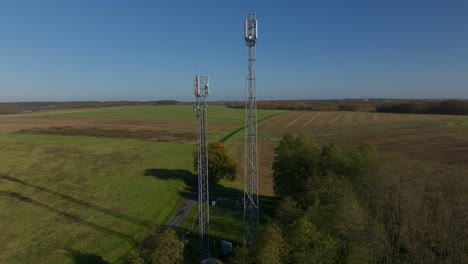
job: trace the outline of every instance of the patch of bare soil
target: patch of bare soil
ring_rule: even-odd
[[[137,120],[113,119],[90,119],[68,118],[6,118],[4,119],[0,119],[0,133],[11,133],[23,129],[28,129],[38,127],[38,128],[59,127],[67,126],[77,128],[88,128],[111,129],[119,129],[142,130],[148,129],[153,130],[195,130],[196,122],[171,121]]]
[[[50,135],[73,136],[102,137],[107,138],[111,138],[132,139],[149,141],[160,142],[187,143],[193,143],[197,139],[196,132],[174,132],[170,133],[166,131],[148,130],[111,129],[84,128],[75,128],[66,126],[64,127],[56,127],[42,128],[24,129],[16,132],[20,134],[41,134]]]
[[[139,120],[113,119],[91,119],[69,118],[6,118],[0,120],[0,133],[42,134],[73,136],[80,136],[101,137],[133,139],[164,142],[187,143],[194,143],[196,140],[196,122],[180,121]],[[236,127],[236,124],[220,123],[209,123],[209,134],[223,133]]]

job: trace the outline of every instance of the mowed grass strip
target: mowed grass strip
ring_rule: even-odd
[[[193,145],[158,143],[131,140],[127,141],[109,139],[57,136],[0,134],[0,143],[2,147],[0,154],[0,252],[0,263],[75,263],[79,260],[87,257],[91,259],[100,257],[111,263],[120,263],[132,248],[136,246],[148,235],[149,227],[169,221],[183,201],[187,185],[184,180],[176,177],[161,179],[153,175],[145,176],[146,171],[150,169],[181,170],[191,170]]]

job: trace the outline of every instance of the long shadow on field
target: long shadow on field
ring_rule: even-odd
[[[210,245],[210,255],[222,261],[226,261],[228,256],[222,253],[221,244],[221,240],[228,240],[233,243],[233,247],[241,246],[242,242],[243,225],[242,222],[243,211],[242,206],[243,190],[228,187],[221,185],[210,186],[210,201],[217,201],[216,207],[210,207],[210,214],[212,218],[210,221],[210,231],[209,235]],[[187,263],[200,263],[199,248],[199,241],[198,224],[196,221],[185,228],[177,228],[177,232],[180,236],[179,238],[187,239],[189,241],[184,248],[184,256]],[[260,221],[261,225],[267,223],[274,213],[274,209],[278,201],[278,198],[269,196],[259,195],[260,211]],[[220,234],[223,233],[229,233],[238,239],[232,240]]]
[[[134,248],[137,242],[130,236],[126,234],[116,231],[111,230],[107,228],[83,219],[78,216],[56,209],[38,201],[36,201],[28,197],[23,196],[18,193],[9,191],[5,191],[1,190],[0,195],[1,195],[15,199],[19,201],[31,204],[41,208],[59,215],[68,219],[75,222],[85,225],[98,231],[118,237],[124,239]]]
[[[214,186],[210,186],[209,193],[210,191],[210,200],[216,200],[217,202],[216,207],[234,211],[242,211],[242,203],[240,208],[236,206],[237,201],[242,201],[244,192],[243,190],[227,187],[219,184]],[[273,216],[275,207],[278,201],[277,197],[261,195],[258,196],[259,202],[260,222],[264,222],[268,221],[268,218]],[[216,208],[209,210],[213,211],[217,209]]]
[[[220,138],[219,142],[224,143],[230,138],[245,128],[245,126],[243,126],[233,131],[221,139]],[[257,121],[257,124],[271,118],[280,114],[283,114],[281,113],[276,113],[278,114],[271,115]]]
[[[166,180],[184,180],[188,186],[195,186],[190,193],[191,197],[187,197],[187,201],[181,207],[178,213],[169,224],[161,228],[151,235],[146,237],[139,252],[151,252],[161,231],[167,228],[172,228],[176,230],[180,239],[188,240],[190,242],[185,246],[184,253],[186,263],[200,263],[198,243],[198,225],[195,219],[192,227],[184,228],[179,227],[180,223],[185,220],[193,205],[197,201],[196,188],[197,179],[195,175],[186,170],[156,169],[147,169],[144,175]],[[217,200],[217,208],[210,207],[210,213],[219,219],[215,222],[210,223],[212,227],[216,227],[217,230],[228,230],[232,229],[232,218],[237,218],[240,226],[237,229],[237,233],[242,234],[242,208],[235,205],[243,198],[243,191],[238,189],[226,187],[221,185],[212,185],[210,188],[210,200]],[[272,216],[274,208],[278,200],[274,197],[259,195],[261,222],[264,223]],[[219,259],[225,260],[226,256],[222,255],[220,246],[222,240],[227,238],[217,236],[210,233],[209,237],[212,245],[211,255]],[[231,218],[226,224],[218,218]],[[236,245],[240,245],[240,236],[238,241],[231,241]],[[223,210],[216,210],[219,208]]]
[[[84,253],[82,252],[70,249],[67,249],[68,252],[73,256],[74,262],[76,264],[108,264],[110,263],[106,261],[100,256],[93,254]]]
[[[144,175],[147,176],[151,176],[159,179],[166,180],[182,180],[186,183],[187,187],[184,191],[179,192],[179,196],[180,195],[189,199],[197,199],[192,195],[189,194],[193,191],[192,186],[196,186],[196,175],[192,174],[190,171],[181,169],[151,169],[146,169]]]
[[[69,195],[54,191],[38,185],[25,181],[9,176],[3,175],[0,178],[6,180],[17,183],[34,188],[34,189],[52,194],[63,199],[85,207],[108,215],[117,218],[127,221],[131,223],[143,226],[146,226],[150,223],[147,221],[141,220],[137,218],[124,214],[113,211],[109,209],[100,207],[92,204],[75,198]]]

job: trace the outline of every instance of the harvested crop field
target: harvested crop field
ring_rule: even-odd
[[[412,159],[440,163],[465,165],[468,164],[468,130],[449,127],[420,127],[414,128],[374,132],[355,135],[332,137],[326,139],[321,142],[332,142],[340,144],[358,144],[365,141],[375,144],[382,153],[395,153],[402,154],[407,157]]]
[[[273,117],[267,122],[262,123],[259,127],[259,131],[272,132],[294,132],[307,130],[313,128],[343,126],[369,124],[422,121],[455,120],[462,119],[462,116],[442,115],[407,114],[374,113],[360,112],[317,112],[303,111],[299,112],[290,112]]]
[[[258,140],[259,158],[259,175],[260,193],[266,195],[273,195],[272,166],[274,155],[274,150],[283,133],[301,133],[312,137],[320,144],[331,143],[347,145],[359,144],[366,141],[375,144],[382,154],[392,156],[401,156],[412,160],[465,167],[468,162],[468,129],[463,125],[467,117],[462,116],[442,115],[395,114],[351,112],[314,112],[303,111],[299,112],[290,112],[275,116],[259,124],[258,128],[259,132]],[[242,186],[243,168],[243,157],[244,147],[242,135],[236,135],[230,143],[230,147],[240,166],[242,172],[236,182],[238,186]]]
[[[380,151],[386,154],[402,154],[413,159],[450,164],[468,164],[468,130],[458,124],[465,120],[465,116],[442,115],[393,114],[379,113],[338,112],[292,112],[272,118],[258,126],[261,134],[259,142],[277,142],[284,132],[293,132],[307,134],[320,143],[356,144],[367,141],[376,145]]]
[[[276,143],[264,143],[258,144],[259,160],[258,168],[259,174],[259,193],[262,195],[273,196],[273,188],[272,167],[274,155],[274,148],[276,147]],[[235,158],[239,166],[239,173],[235,182],[236,185],[240,187],[243,186],[244,168],[244,142],[234,142],[229,146],[229,150]]]

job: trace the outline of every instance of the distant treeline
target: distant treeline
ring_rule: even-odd
[[[20,113],[21,111],[22,110],[16,107],[7,105],[3,106],[0,105],[0,115],[3,114],[11,114]]]
[[[180,102],[173,100],[160,100],[158,101],[106,101],[102,102],[98,101],[80,101],[58,102],[24,102],[4,103],[0,103],[0,114],[8,114],[19,113],[25,111],[29,112],[32,111],[44,110],[57,109],[74,109],[87,108],[110,107],[126,106],[155,105],[174,105]]]
[[[416,101],[397,103],[385,103],[380,105],[376,107],[376,112],[397,113],[408,113],[431,114],[441,114],[464,115],[468,115],[468,101],[454,100],[447,100],[445,101]]]
[[[291,110],[301,110],[324,111],[370,111],[374,109],[374,105],[371,103],[308,103],[293,101],[261,101],[257,102],[257,109],[268,109]],[[245,102],[233,102],[225,104],[229,107],[236,108],[244,108]]]
[[[162,100],[158,101],[153,102],[158,105],[173,105],[178,104],[178,101],[174,100]]]

